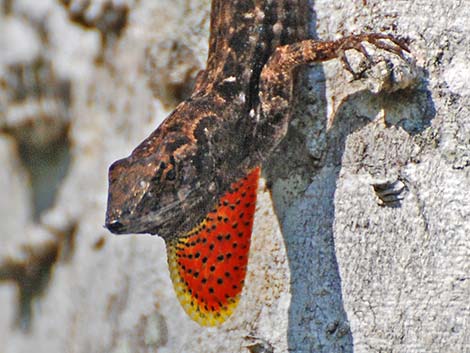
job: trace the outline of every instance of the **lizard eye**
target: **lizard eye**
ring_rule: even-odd
[[[168,171],[166,175],[166,179],[169,181],[171,181],[175,180],[176,176],[175,170],[173,169],[172,169]]]

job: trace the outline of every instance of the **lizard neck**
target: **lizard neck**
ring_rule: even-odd
[[[308,34],[309,12],[308,0],[256,0],[252,1],[242,0],[213,0],[212,4],[209,48],[209,54],[207,62],[207,67],[196,86],[193,97],[215,94],[224,101],[232,103],[239,100],[244,106],[246,112],[258,106],[258,90],[260,73],[267,60],[277,46],[296,42],[307,38]]]

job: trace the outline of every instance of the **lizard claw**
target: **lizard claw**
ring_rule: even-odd
[[[344,52],[344,51],[354,49],[358,51],[363,54],[366,58],[370,58],[362,43],[366,42],[378,48],[395,54],[399,56],[403,59],[405,59],[404,51],[410,53],[410,50],[406,44],[404,39],[392,36],[393,35],[378,33],[374,33],[372,34],[364,34],[354,35],[341,39],[342,43],[339,45],[338,50]]]
[[[365,34],[353,35],[339,40],[340,42],[336,51],[337,56],[339,57],[345,70],[349,72],[353,77],[353,80],[357,80],[363,78],[365,72],[370,68],[370,64],[358,71],[353,68],[346,54],[346,51],[351,50],[355,50],[364,56],[369,63],[373,63],[373,57],[369,53],[363,43],[366,42],[378,49],[380,49],[396,55],[405,61],[409,60],[405,53],[409,53],[410,51],[404,39],[392,36],[392,35],[377,33]]]
[[[359,71],[353,69],[353,68],[346,54],[346,50],[342,49],[338,54],[341,62],[345,70],[349,72],[353,77],[353,81],[356,80],[363,78],[364,73],[366,72],[369,67],[366,67]],[[372,58],[366,50],[361,41],[356,45],[354,49],[360,52],[366,58],[368,62],[372,62]]]
[[[396,38],[390,35],[381,35],[382,38],[379,38],[371,44],[375,45],[377,48],[382,49],[391,52],[397,55],[403,59],[405,59],[404,52],[405,51],[409,53],[410,51],[408,47],[404,41],[398,38]],[[386,40],[388,41],[383,41]]]

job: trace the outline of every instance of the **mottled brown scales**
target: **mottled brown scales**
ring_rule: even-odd
[[[188,307],[182,302],[188,312],[194,312],[190,307],[205,313],[205,317],[190,315],[204,326],[221,323],[231,312],[243,285],[248,255],[247,230],[251,228],[257,185],[253,182],[252,173],[258,169],[286,134],[291,113],[293,70],[300,65],[344,57],[344,51],[350,49],[362,50],[361,42],[366,41],[378,47],[401,55],[401,45],[388,36],[380,34],[350,36],[337,41],[324,42],[306,39],[309,14],[308,2],[303,0],[213,0],[212,4],[209,55],[206,69],[199,74],[194,91],[190,98],[179,104],[166,120],[127,157],[113,163],[109,170],[109,190],[106,217],[106,227],[115,234],[136,233],[158,234],[166,241],[173,281],[184,278],[183,282],[174,283],[178,293],[184,286]],[[217,278],[222,278],[226,270],[231,276],[239,271],[238,282],[223,281],[224,288],[233,288],[234,292],[217,292]],[[207,251],[218,253],[223,249],[224,266],[219,269]],[[217,236],[222,235],[218,230],[223,224],[231,238],[218,241]],[[227,194],[235,196],[229,200],[223,199]],[[217,295],[217,301],[211,300],[210,294]],[[207,275],[207,270],[214,273],[213,278]],[[228,212],[220,215],[221,208]],[[214,283],[212,287],[202,284]],[[209,303],[207,308],[200,303]],[[229,268],[238,269],[232,273]]]

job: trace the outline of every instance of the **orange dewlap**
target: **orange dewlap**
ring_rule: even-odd
[[[244,178],[232,184],[229,190],[223,196],[214,210],[210,212],[202,222],[185,236],[168,243],[167,248],[170,273],[177,296],[184,309],[192,319],[205,326],[214,326],[222,323],[230,316],[238,303],[245,279],[253,223],[256,204],[257,190],[260,168],[255,168]]]

